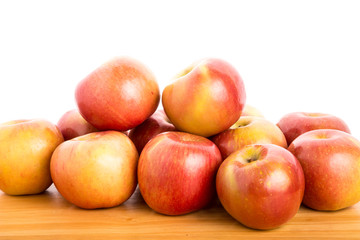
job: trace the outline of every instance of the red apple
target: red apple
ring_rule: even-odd
[[[296,138],[300,135],[304,133],[312,130],[321,129],[335,129],[350,133],[350,131],[347,125],[344,121],[337,117],[329,114],[317,113],[298,112],[294,112],[288,114],[281,118],[277,124],[284,134],[287,140],[288,146]]]
[[[308,207],[318,210],[327,210],[329,211],[342,209],[351,206],[360,201],[360,142],[349,134],[338,130],[333,130],[326,129],[322,130],[314,130],[303,134],[294,140],[288,149],[296,156],[303,168],[305,177],[305,190],[303,202]]]
[[[168,215],[179,215],[189,213],[200,209],[206,206],[213,198],[215,194],[215,178],[217,170],[221,162],[221,155],[215,144],[209,140],[199,136],[181,132],[166,132],[158,135],[147,143],[140,156],[138,168],[138,179],[140,192],[148,206],[157,212]]]
[[[50,169],[52,178],[57,189],[65,199],[79,207],[87,209],[104,208],[117,206],[125,201],[131,196],[135,189],[137,184],[136,173],[138,154],[134,145],[130,139],[124,134],[116,131],[93,132],[65,142],[58,147],[54,152],[51,161]]]
[[[35,194],[43,192],[53,183],[50,175],[50,159],[53,152],[58,145],[63,142],[63,137],[59,129],[53,124],[45,120],[16,120],[0,124],[0,189],[7,194],[12,195],[20,195]]]
[[[141,124],[138,126],[130,130],[129,135],[130,139],[132,140],[140,154],[142,150],[148,141],[157,135],[163,132],[170,131],[174,131],[175,129],[174,125],[173,125],[167,117],[165,113],[162,109],[159,109],[151,116]]]
[[[169,85],[164,89],[162,99],[163,106],[166,113],[170,120],[178,130],[187,132],[207,137],[217,134],[227,129],[237,121],[240,116],[245,103],[245,88],[242,80],[235,68],[225,61],[217,59],[205,59],[192,66],[183,73],[175,82]]]
[[[262,145],[248,145],[230,155],[221,165],[218,171],[216,181],[216,187],[219,199],[227,212],[233,217],[245,226],[256,229],[270,229],[275,228],[287,222],[297,213],[302,201],[304,190],[304,175],[301,166],[295,157],[287,150],[276,145],[270,144]]]
[[[287,148],[287,143],[284,135],[280,129],[274,124],[267,120],[263,118],[256,117],[250,116],[244,116],[239,119],[231,128],[220,133],[210,139],[218,146],[224,160],[227,157],[232,153],[242,148],[246,145],[253,144],[273,144],[278,145],[282,147]]]
[[[85,134],[98,131],[98,130],[89,123],[82,117],[78,111],[78,110],[73,109],[65,113],[59,120],[57,125],[61,132],[64,138],[64,140],[68,140],[79,136],[85,135]]]
[[[160,98],[158,85],[152,73],[141,63],[133,59],[124,57],[122,58],[116,58],[102,65],[80,82],[77,86],[75,95],[79,110],[81,114],[91,125],[100,130],[114,130],[125,131],[135,127],[140,124],[153,114],[157,108]]]

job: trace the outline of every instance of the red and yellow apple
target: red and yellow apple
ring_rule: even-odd
[[[277,125],[281,129],[285,136],[287,140],[288,146],[296,138],[300,135],[304,133],[312,130],[321,129],[335,129],[350,133],[350,131],[347,125],[344,121],[337,117],[329,114],[319,113],[298,112],[294,112],[288,114],[281,118]]]
[[[57,125],[61,132],[64,138],[64,140],[68,140],[79,136],[85,135],[85,134],[98,131],[98,130],[85,120],[78,111],[78,110],[74,109],[65,113],[59,120],[57,124]]]
[[[65,199],[79,207],[89,209],[113,207],[119,205],[128,199],[133,193],[137,184],[136,173],[138,158],[138,153],[133,143],[125,134],[115,131],[104,131],[91,133],[66,141],[57,147],[52,156],[50,168],[53,181],[57,189]]]
[[[211,139],[218,147],[224,160],[227,157],[232,153],[242,148],[246,145],[253,144],[273,144],[278,145],[282,147],[287,148],[287,143],[284,135],[280,129],[274,124],[267,120],[263,118],[250,116],[244,116],[239,119],[231,128],[220,133],[212,137]]]
[[[246,104],[242,112],[241,117],[246,116],[247,116],[264,117],[262,113],[256,108],[248,104]]]
[[[245,226],[256,229],[270,229],[275,228],[289,221],[297,212],[301,204],[304,192],[304,175],[300,164],[297,160],[288,150],[273,144],[265,144],[263,145],[248,145],[230,155],[221,165],[218,171],[216,179],[216,187],[219,199],[226,211],[233,217]]]
[[[237,121],[241,115],[245,102],[245,88],[242,80],[235,68],[225,61],[217,59],[205,59],[195,64],[185,71],[177,78],[175,82],[169,85],[164,89],[162,99],[163,106],[166,113],[170,120],[178,130],[195,134],[206,137],[214,135],[227,129]]]
[[[53,152],[58,145],[63,142],[63,138],[59,129],[53,124],[45,120],[16,120],[0,124],[0,189],[7,194],[12,195],[18,195],[37,194],[43,192],[53,183],[50,175],[50,159]]]
[[[160,98],[158,85],[153,74],[142,63],[130,58],[123,57],[121,58],[116,58],[102,65],[90,74],[78,84],[75,94],[77,104],[81,114],[91,125],[100,130],[114,130],[125,131],[135,127],[144,121],[156,111]]]
[[[360,142],[349,134],[339,130],[321,129],[307,132],[301,135],[292,142],[288,149],[297,157],[304,171],[305,179],[305,191],[303,200],[303,204],[313,209],[330,211],[342,209],[351,206],[360,201]]]
[[[174,125],[172,124],[162,109],[159,109],[151,116],[141,124],[134,128],[130,130],[129,135],[130,139],[132,140],[136,147],[140,154],[142,150],[148,141],[159,134],[163,132],[170,131],[174,131],[175,129]]]
[[[187,133],[179,132],[166,132],[158,135],[148,142],[145,146],[140,156],[138,168],[138,179],[140,192],[148,206],[157,212],[168,215],[179,215],[189,213],[200,209],[209,204],[215,195],[215,179],[217,170],[221,163],[221,155],[216,145],[209,140],[203,137]]]

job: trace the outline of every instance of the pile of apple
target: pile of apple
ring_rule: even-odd
[[[142,64],[130,58],[116,58],[99,67],[79,83],[75,93],[78,110],[67,111],[56,125],[44,120],[18,120],[0,124],[0,189],[8,195],[36,194],[45,191],[53,182],[59,192],[65,199],[79,207],[87,209],[104,208],[117,206],[130,198],[138,183],[141,194],[148,206],[157,212],[167,215],[179,215],[194,212],[209,205],[217,196],[227,212],[244,225],[256,229],[271,229],[282,225],[294,216],[302,203],[312,209],[330,211],[346,208],[360,201],[360,142],[352,136],[345,122],[332,115],[316,113],[291,113],[284,116],[276,125],[268,121],[254,108],[245,105],[245,90],[243,82],[236,69],[226,62],[218,59],[205,59],[194,64],[177,76],[175,81],[164,89],[162,96],[163,110],[157,110],[160,99],[159,87],[152,73]]]

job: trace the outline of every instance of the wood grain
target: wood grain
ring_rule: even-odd
[[[45,193],[31,196],[9,196],[0,192],[0,239],[139,239],[260,239],[349,239],[360,239],[360,204],[340,211],[332,212],[320,212],[302,207],[294,218],[286,224],[276,229],[268,231],[259,231],[246,228],[236,221],[224,211],[219,202],[215,202],[211,207],[200,211],[182,216],[166,216],[156,213],[146,206],[138,190],[134,194],[129,200],[120,206],[110,209],[88,210],[80,209],[64,200],[52,185]]]

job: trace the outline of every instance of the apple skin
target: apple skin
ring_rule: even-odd
[[[239,119],[231,128],[220,133],[212,137],[211,139],[218,147],[222,155],[223,159],[227,158],[230,154],[242,148],[246,145],[255,144],[273,144],[278,145],[282,147],[287,148],[287,143],[284,135],[280,129],[274,124],[267,120],[263,118],[250,116],[244,116]]]
[[[276,145],[270,144],[256,145],[248,145],[230,155],[221,165],[218,171],[216,179],[216,187],[219,199],[226,211],[233,217],[245,226],[256,229],[273,229],[289,221],[297,212],[301,204],[304,192],[304,175],[300,164],[297,160],[290,152],[283,148]]]
[[[148,206],[159,213],[167,215],[180,215],[196,211],[208,205],[215,196],[215,179],[217,170],[221,163],[221,155],[216,145],[206,138],[199,136],[181,132],[166,132],[158,135],[152,139],[147,143],[140,156],[138,168],[138,179],[140,192]]]
[[[101,131],[87,134],[62,143],[54,152],[51,161],[50,169],[54,184],[61,195],[67,200],[80,208],[89,209],[113,207],[119,205],[128,199],[134,192],[137,184],[136,173],[138,158],[138,154],[134,145],[126,135],[120,132],[114,131]]]
[[[129,135],[128,135],[135,145],[140,154],[142,150],[148,141],[152,139],[154,137],[163,132],[171,131],[175,131],[175,129],[174,125],[170,123],[170,121],[163,110],[159,108],[156,112],[141,124],[134,128],[130,130]]]
[[[244,85],[242,80],[235,68],[225,61],[217,59],[205,59],[192,66],[188,69],[173,83],[165,87],[162,98],[162,103],[165,111],[170,120],[178,130],[206,137],[214,135],[227,129],[237,121],[240,116],[245,103],[246,95]]]
[[[298,112],[294,112],[287,114],[281,118],[277,125],[281,129],[285,136],[287,140],[288,146],[296,138],[302,134],[309,131],[319,129],[335,129],[350,133],[350,129],[344,121],[337,117],[329,114],[320,113]]]
[[[325,130],[316,130],[310,131],[301,135],[292,142],[288,149],[296,156],[303,168],[305,177],[305,191],[303,200],[303,204],[313,209],[331,211],[342,209],[351,206],[360,201],[360,142],[349,134],[339,130],[323,129]]]
[[[57,124],[57,125],[61,132],[64,138],[64,140],[67,140],[93,132],[97,132],[98,130],[85,120],[81,115],[76,109],[72,109],[64,114],[59,120]]]
[[[159,87],[152,73],[141,63],[133,59],[126,57],[119,57],[111,60],[101,66],[91,73],[78,84],[75,92],[75,96],[78,107],[81,114],[91,125],[100,130],[112,130],[125,131],[135,127],[144,121],[156,111],[160,98]]]
[[[241,117],[246,116],[251,116],[260,117],[264,118],[264,115],[256,108],[248,104],[246,104],[242,112]]]
[[[5,193],[9,195],[20,195],[37,194],[43,192],[53,183],[50,175],[50,161],[52,153],[59,144],[63,142],[63,137],[59,129],[53,124],[45,120],[39,119],[33,120],[16,120],[0,124],[0,189]]]

